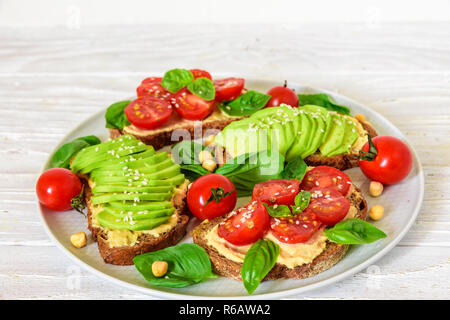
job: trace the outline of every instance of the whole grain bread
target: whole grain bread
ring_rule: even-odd
[[[281,264],[276,263],[272,270],[268,273],[264,280],[272,280],[282,278],[302,279],[316,275],[332,267],[344,257],[350,245],[338,244],[327,240],[325,250],[310,263],[301,265],[294,268],[289,268]],[[203,222],[195,228],[192,232],[193,241],[205,249],[209,256],[215,273],[227,277],[238,280],[242,280],[240,272],[242,264],[228,259],[224,256],[214,247],[208,245],[205,237],[210,230],[220,223],[226,220],[226,217],[219,217],[213,220]],[[357,211],[356,217],[365,220],[367,211],[367,204],[359,189],[353,186],[353,190],[347,198],[348,198],[352,205],[356,207]]]
[[[98,226],[94,226],[92,216],[92,212],[93,206],[90,200],[92,194],[86,176],[81,176],[84,184],[86,206],[88,211],[87,217],[88,223],[88,228],[91,232],[93,240],[98,243],[98,249],[103,260],[107,263],[118,265],[133,265],[132,259],[136,256],[147,252],[156,251],[177,244],[185,235],[190,216],[187,209],[186,200],[187,184],[184,189],[177,189],[172,199],[178,219],[177,224],[169,230],[157,236],[146,234],[141,234],[134,245],[122,246],[116,246],[112,247],[108,241],[108,234],[105,228]]]

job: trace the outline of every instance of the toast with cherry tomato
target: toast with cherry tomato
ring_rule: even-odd
[[[272,280],[282,278],[303,279],[325,271],[341,260],[347,252],[349,245],[333,242],[324,236],[326,228],[330,228],[342,221],[358,219],[366,220],[367,204],[359,189],[351,183],[350,178],[344,173],[334,168],[323,166],[309,169],[301,183],[297,180],[281,180],[273,179],[255,186],[251,202],[227,215],[204,221],[192,231],[193,241],[204,248],[210,257],[215,273],[241,281],[244,257],[258,240],[264,239],[276,243],[281,249],[272,269],[265,275],[264,280]],[[307,191],[311,196],[308,203],[300,211],[302,193]],[[289,208],[293,212],[285,214],[281,207]]]

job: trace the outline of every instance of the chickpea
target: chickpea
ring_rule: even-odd
[[[208,151],[206,150],[204,150],[200,152],[198,156],[200,162],[202,163],[206,161],[207,160],[212,160],[213,158],[212,154]]]
[[[209,171],[209,172],[213,172],[216,168],[217,167],[217,163],[213,160],[211,158],[210,160],[206,160],[202,163],[202,167]]]
[[[77,248],[80,248],[84,247],[87,243],[87,238],[85,233],[84,232],[81,232],[71,235],[70,239],[72,244]]]
[[[372,207],[369,212],[369,217],[373,220],[379,220],[383,217],[384,213],[384,207],[380,205],[376,205]]]
[[[359,122],[365,122],[366,120],[365,116],[361,114],[356,114],[355,117]]]
[[[215,139],[215,136],[213,135],[208,136],[205,140],[205,145],[207,146],[213,143]]]
[[[369,194],[373,197],[377,197],[381,195],[383,191],[383,184],[382,184],[379,182],[375,181],[371,181],[370,183],[369,190]]]
[[[164,276],[167,272],[168,268],[168,263],[165,261],[154,261],[152,264],[152,272],[155,277],[160,277]]]

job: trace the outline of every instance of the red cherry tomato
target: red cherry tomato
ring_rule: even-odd
[[[350,206],[350,202],[347,198],[343,197],[341,193],[337,191],[333,188],[314,188],[310,190],[311,194],[311,199],[309,204],[307,210],[314,214],[323,224],[329,225],[333,225],[337,223],[343,219],[347,214],[349,210]]]
[[[269,228],[270,217],[265,206],[262,202],[254,201],[239,209],[232,214],[226,221],[221,223],[218,228],[218,235],[234,245],[245,245],[253,243],[263,237]]]
[[[271,217],[270,228],[272,233],[280,242],[292,244],[299,243],[303,243],[309,240],[312,236],[321,226],[321,222],[317,220],[314,214],[307,210],[303,211],[303,212],[292,217],[275,218]]]
[[[218,103],[219,102],[227,100],[232,100],[238,97],[241,93],[244,87],[245,80],[241,78],[225,78],[227,79],[216,80],[214,81],[215,91],[216,92],[215,99]]]
[[[267,93],[267,94],[271,96],[270,100],[267,102],[266,107],[277,107],[281,105],[281,104],[285,104],[289,105],[293,107],[298,107],[299,103],[299,99],[296,93],[291,89],[287,88],[286,84],[286,82],[284,86],[277,86],[270,89]]]
[[[369,179],[385,184],[395,184],[407,177],[412,167],[412,154],[408,146],[402,141],[394,137],[388,136],[378,136],[372,139],[376,152],[376,156],[374,153],[374,160],[370,161],[366,160],[360,160],[359,164],[362,171]],[[369,143],[366,143],[362,149],[365,153],[369,151]]]
[[[262,201],[271,206],[275,204],[280,205],[293,205],[295,197],[299,191],[300,181],[296,180],[272,179],[255,185],[252,196],[252,200]]]
[[[207,71],[199,69],[191,69],[190,71],[193,75],[194,76],[194,80],[198,78],[204,77],[205,78],[209,78],[207,79],[212,80],[212,78],[211,74]]]
[[[62,168],[53,168],[42,173],[37,182],[36,187],[36,193],[41,204],[50,209],[56,211],[63,211],[71,209],[71,199],[81,194],[82,184],[79,178],[70,170]]]
[[[234,184],[225,176],[218,174],[207,174],[197,179],[190,187],[187,196],[187,205],[192,214],[200,220],[211,219],[221,216],[230,212],[234,209],[237,199],[237,194]]]
[[[310,190],[315,187],[326,188],[333,188],[344,196],[346,196],[349,190],[352,183],[348,175],[341,171],[335,168],[327,166],[318,166],[308,171],[302,181],[300,188],[303,190]]]
[[[185,88],[177,92],[172,100],[172,104],[174,107],[176,112],[182,117],[189,120],[201,120],[208,116],[214,109],[215,101],[207,101],[191,93]]]
[[[161,99],[150,96],[144,96],[133,101],[126,107],[124,111],[126,116],[130,123],[139,128],[146,129],[154,129],[159,127],[168,121],[172,113],[172,108],[169,102]]]
[[[173,96],[173,94],[166,90],[161,84],[162,78],[158,77],[151,77],[143,80],[141,84],[137,89],[137,96],[138,98],[148,96],[150,96],[162,99],[169,101]]]

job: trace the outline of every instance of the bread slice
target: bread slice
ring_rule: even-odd
[[[131,245],[112,246],[108,238],[111,230],[103,227],[94,221],[94,207],[90,200],[92,193],[86,176],[81,176],[84,186],[84,193],[87,210],[88,228],[91,232],[93,240],[97,242],[99,251],[101,256],[106,263],[117,265],[133,265],[132,259],[136,256],[147,252],[160,250],[178,243],[185,235],[190,216],[187,209],[186,202],[186,197],[188,180],[176,190],[172,198],[172,202],[175,208],[174,214],[177,219],[176,224],[169,229],[156,236],[143,232],[127,230],[123,232],[139,233],[135,242]]]
[[[312,262],[298,266],[293,268],[289,268],[282,264],[276,263],[272,270],[268,273],[264,280],[272,280],[282,278],[302,279],[316,275],[330,268],[343,258],[349,247],[349,245],[338,244],[327,240],[325,248]],[[240,272],[242,264],[228,259],[223,255],[214,247],[208,245],[206,237],[207,233],[220,223],[226,220],[227,216],[219,217],[211,221],[205,221],[192,230],[192,236],[195,243],[203,247],[210,257],[213,267],[215,273],[227,277],[238,280],[242,280]],[[359,189],[353,186],[352,190],[347,197],[351,203],[357,210],[355,217],[366,220],[367,204]]]
[[[243,118],[232,118],[221,115],[217,111],[204,120],[196,122],[182,119],[178,116],[174,116],[169,122],[159,129],[153,130],[141,130],[131,126],[126,127],[122,130],[116,129],[109,129],[111,138],[113,139],[125,134],[130,134],[139,139],[146,144],[151,145],[157,150],[165,146],[171,145],[179,141],[172,141],[172,132],[176,129],[185,129],[190,133],[191,139],[194,139],[194,125],[201,125],[201,132],[204,134],[207,130],[212,129],[220,131],[232,122]],[[329,157],[324,157],[318,151],[304,159],[308,166],[330,166],[342,170],[350,169],[359,165],[358,155],[360,150],[353,150],[353,152]],[[362,127],[372,138],[378,135],[369,122],[354,120],[361,125]]]

